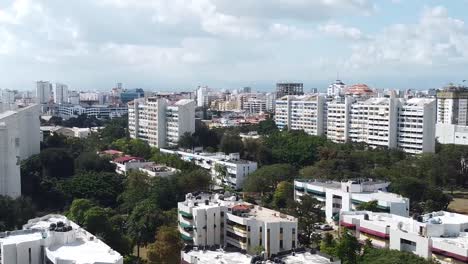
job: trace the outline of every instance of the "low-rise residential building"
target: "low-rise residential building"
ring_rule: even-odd
[[[234,189],[242,189],[245,178],[257,169],[257,163],[255,162],[240,159],[239,153],[233,153],[229,155],[225,155],[224,153],[191,152],[181,151],[177,150],[160,149],[161,153],[170,154],[179,156],[183,161],[192,162],[199,166],[210,171],[213,179],[219,186],[228,186]]]
[[[153,177],[168,177],[177,173],[180,171],[174,168],[163,165],[155,164],[156,163],[151,163],[139,168],[140,171],[146,173],[148,176]]]
[[[127,173],[131,170],[137,170],[145,166],[152,164],[152,162],[146,162],[143,158],[130,156],[124,156],[113,159],[111,162],[110,160],[111,163],[116,165],[116,173],[123,175],[127,175]]]
[[[468,216],[444,211],[430,213],[413,218],[400,216],[386,213],[377,213],[365,211],[357,212],[343,212],[340,217],[340,225],[352,230],[356,237],[363,241],[370,237],[374,246],[393,249],[402,251],[411,252],[427,259],[435,259],[442,263],[468,263]]]
[[[297,219],[291,216],[266,208],[241,201],[238,197],[212,193],[194,193],[186,195],[186,200],[178,203],[178,210],[179,230],[183,239],[187,243],[197,246],[222,246],[235,248],[252,252],[258,247],[262,247],[267,258],[274,254],[298,247],[297,232]]]
[[[74,117],[84,114],[89,116],[93,116],[97,118],[101,118],[106,119],[118,117],[122,116],[128,113],[128,109],[127,106],[121,106],[99,105],[78,105],[66,104],[58,105],[57,112],[58,110],[58,116],[64,119],[68,119]]]
[[[380,210],[398,215],[405,216],[409,216],[409,199],[396,194],[387,192],[387,189],[390,184],[389,182],[368,180],[366,179],[358,179],[341,182],[334,181],[306,180],[295,180],[294,183],[295,190],[294,194],[297,201],[304,195],[309,195],[324,203],[325,214],[327,222],[331,223],[338,220],[339,213],[343,211],[354,211],[359,204],[367,202],[376,201]]]
[[[3,232],[0,232],[0,263],[11,264],[15,264],[32,263],[36,264],[43,263],[62,264],[66,263],[85,264],[123,264],[123,257],[95,236],[62,215],[46,215],[46,216],[29,220],[27,224],[23,226],[23,230]]]
[[[298,249],[288,252],[280,253],[270,260],[265,260],[260,256],[254,256],[235,251],[231,252],[224,251],[223,249],[212,250],[200,249],[196,246],[191,249],[187,249],[181,252],[181,263],[184,264],[250,264],[254,263],[259,264],[272,264],[276,263],[289,264],[340,264],[341,262],[329,256],[319,252],[311,250],[312,251],[307,251],[304,249]]]

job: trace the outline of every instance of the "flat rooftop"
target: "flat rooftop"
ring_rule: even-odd
[[[468,249],[468,232],[460,232],[459,236],[455,237],[450,237],[446,238],[440,237],[431,237],[431,239],[435,242],[446,243],[457,247],[460,248]]]
[[[23,230],[10,232],[6,237],[0,239],[0,244],[16,244],[28,241],[34,241],[51,238],[55,241],[52,237],[57,234],[49,229],[50,225],[60,222],[73,228],[67,232],[75,232],[76,240],[65,243],[60,243],[52,242],[52,246],[46,247],[45,251],[49,258],[58,258],[64,260],[72,260],[77,264],[100,263],[116,263],[123,258],[119,253],[115,251],[103,242],[73,222],[69,220],[64,216],[58,215],[46,215],[46,216],[29,220],[27,224],[23,226]]]
[[[285,264],[327,264],[332,263],[329,258],[316,254],[312,254],[309,252],[306,252],[302,253],[296,253],[295,256],[291,255],[289,255],[281,259],[284,263]],[[272,263],[274,262],[269,262]]]
[[[370,201],[375,200],[379,201],[394,202],[402,202],[408,199],[398,194],[388,192],[378,191],[377,192],[357,193],[353,193],[353,194],[352,198],[361,200]]]
[[[252,256],[240,253],[241,252],[225,252],[221,250],[217,251],[203,250],[193,250],[185,254],[188,256],[196,258],[198,264],[251,264]]]
[[[280,221],[285,222],[297,222],[297,219],[289,215],[283,214],[277,211],[263,207],[255,205],[252,206],[254,206],[248,213],[250,216],[255,218],[256,219],[266,222],[276,222]],[[243,204],[251,205],[252,204],[246,203]]]
[[[438,211],[440,212],[434,212],[423,215],[423,222],[430,223],[434,221],[440,224],[455,224],[468,223],[468,215],[466,215],[455,213],[443,211]]]

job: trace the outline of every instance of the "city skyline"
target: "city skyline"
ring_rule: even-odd
[[[352,0],[282,1],[237,1],[234,6],[225,0],[181,1],[131,1],[127,0],[85,1],[63,4],[59,1],[10,0],[0,4],[0,35],[4,41],[0,46],[0,69],[9,77],[0,79],[0,87],[6,89],[32,90],[36,80],[48,80],[67,84],[73,90],[107,90],[119,81],[129,88],[139,87],[149,90],[163,91],[195,89],[199,85],[230,89],[248,86],[260,91],[273,91],[277,80],[303,81],[305,89],[318,88],[321,92],[338,76],[348,84],[365,83],[374,88],[415,89],[439,88],[450,82],[459,83],[466,78],[461,71],[468,63],[468,38],[467,15],[462,12],[467,1]]]

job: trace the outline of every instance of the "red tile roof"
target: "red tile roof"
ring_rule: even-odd
[[[124,157],[120,157],[113,160],[114,162],[119,163],[124,163],[134,160],[143,161],[144,159],[139,157],[127,156],[122,156]]]

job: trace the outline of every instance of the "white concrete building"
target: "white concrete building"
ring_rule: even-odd
[[[54,102],[55,104],[59,104],[68,103],[68,86],[63,84],[57,83],[56,82],[53,93],[54,98]]]
[[[181,263],[184,264],[249,264],[253,263],[260,264],[270,264],[279,263],[272,260],[265,260],[258,256],[253,256],[248,254],[244,254],[240,252],[226,252],[221,249],[213,250],[200,249],[196,247],[190,250],[181,251]],[[307,251],[296,251],[295,249],[294,253],[278,256],[273,259],[280,260],[282,264],[339,264],[342,262],[319,252]]]
[[[269,112],[273,112],[275,111],[276,99],[276,93],[268,93],[265,95],[266,101],[266,110]]]
[[[267,106],[267,104],[266,99],[262,98],[249,98],[249,99],[244,102],[243,102],[241,111],[242,110],[249,114],[257,114],[261,113],[266,112]]]
[[[2,89],[4,90],[0,90],[1,99],[0,102],[4,104],[14,104],[15,102],[15,91],[7,89]]]
[[[279,129],[283,129],[286,127],[291,130],[303,130],[307,133],[313,135],[323,135],[326,130],[325,127],[324,117],[325,113],[325,99],[322,95],[316,94],[311,95],[295,96],[285,96],[277,100],[275,108],[275,122]]]
[[[197,165],[205,169],[209,170],[215,183],[221,186],[228,186],[235,189],[241,189],[246,178],[246,177],[257,169],[257,163],[252,161],[242,160],[237,152],[226,156],[224,153],[214,153],[194,152],[196,153],[181,151],[164,149],[160,149],[161,153],[169,154],[178,156],[183,160],[189,162],[193,162]]]
[[[32,105],[27,107],[19,109],[16,111],[7,111],[0,114],[0,195],[5,195],[15,198],[21,195],[20,161],[40,152],[40,120],[39,122],[40,109],[39,105]]]
[[[0,233],[0,263],[9,264],[23,264],[27,263],[34,264],[50,263],[55,264],[123,264],[123,257],[99,239],[62,215],[47,215],[43,217],[29,220],[22,230],[5,232]]]
[[[36,84],[36,93],[37,103],[40,104],[44,104],[49,103],[51,99],[52,85],[50,82],[46,81],[38,81]]]
[[[152,177],[168,177],[173,175],[179,172],[177,169],[163,165],[155,164],[156,163],[151,163],[139,168],[140,171],[145,173],[149,176]]]
[[[398,114],[397,147],[406,152],[414,154],[435,152],[435,140],[436,126],[435,122],[436,112],[436,102],[434,99],[424,98],[415,98],[406,100],[401,99]]]
[[[121,156],[123,157],[118,157],[109,162],[116,165],[116,173],[123,175],[127,175],[127,173],[131,170],[137,170],[153,163],[154,162],[147,162],[142,158],[130,156]]]
[[[143,140],[153,147],[164,147],[168,145],[172,146],[177,145],[179,138],[186,132],[191,133],[195,133],[195,101],[188,99],[183,99],[176,102],[172,102],[162,98],[151,97],[134,100],[128,104],[129,118],[129,133],[132,138],[138,138]]]
[[[85,114],[89,116],[93,116],[97,118],[101,118],[106,119],[117,117],[127,114],[128,110],[127,106],[120,106],[98,105],[94,105],[90,106],[86,105],[81,105],[63,104],[58,106],[58,116],[64,118],[62,119],[67,119],[78,116],[82,114]]]
[[[444,144],[468,145],[468,126],[465,126],[449,124],[437,123],[436,126],[436,137],[439,143]]]
[[[296,200],[300,200],[303,195],[309,195],[324,203],[325,214],[327,222],[331,223],[338,220],[339,213],[342,211],[354,211],[359,204],[372,201],[377,201],[380,210],[398,215],[405,216],[409,216],[409,199],[393,193],[386,192],[390,183],[388,182],[367,180],[363,179],[358,179],[345,182],[311,180],[311,181],[294,180],[295,191],[294,194]]]
[[[443,144],[453,144],[468,145],[468,88],[464,87],[448,86],[442,91],[437,92],[437,114],[436,137],[439,142]]]
[[[340,96],[344,95],[345,90],[346,86],[342,81],[337,79],[334,83],[330,84],[327,90],[327,96],[332,97]]]
[[[363,100],[356,100],[355,98],[347,97],[334,100],[327,103],[326,119],[326,130],[327,138],[338,143],[343,143],[348,141],[359,142],[363,142],[373,147],[378,147],[397,148],[412,154],[429,153],[435,151],[435,129],[436,103],[434,99],[428,98],[414,98],[410,99],[394,98],[377,98],[375,97]]]
[[[340,225],[346,227],[354,231],[355,236],[363,241],[370,238],[375,246],[388,248],[396,250],[411,252],[427,259],[434,259],[442,263],[468,263],[468,216],[455,213],[441,211],[427,214],[420,216],[415,219],[386,213],[376,213],[364,211],[359,212],[343,212],[340,217]]]
[[[243,202],[236,197],[225,197],[219,194],[202,193],[186,194],[186,200],[178,203],[178,210],[179,230],[186,243],[192,243],[196,246],[215,246],[219,245],[236,248],[252,252],[254,248],[260,246],[264,248],[266,257],[270,257],[273,254],[284,251],[293,249],[298,246],[297,233],[297,219],[291,216],[282,214],[276,211],[247,203]]]

